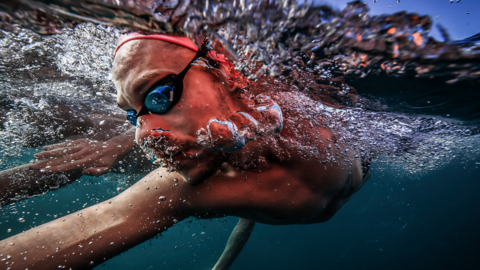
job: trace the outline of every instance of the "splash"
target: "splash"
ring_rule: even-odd
[[[419,113],[437,114],[447,118],[451,114],[464,123],[474,124],[478,122],[475,85],[479,82],[480,74],[478,39],[473,38],[460,42],[438,42],[428,36],[432,26],[429,17],[403,13],[371,17],[366,6],[359,2],[353,2],[340,12],[327,7],[300,6],[293,1],[136,1],[134,8],[131,1],[36,1],[26,0],[18,3],[2,3],[1,62],[1,101],[5,104],[2,135],[2,156],[14,155],[21,146],[38,145],[59,140],[72,123],[62,123],[62,113],[57,104],[64,103],[73,118],[88,120],[89,113],[100,112],[110,115],[124,115],[114,104],[115,90],[110,77],[112,55],[116,41],[121,32],[138,31],[145,33],[171,33],[189,36],[198,43],[202,37],[210,37],[215,50],[234,60],[236,70],[253,82],[249,90],[258,113],[268,120],[260,124],[259,118],[237,112],[236,119],[222,120],[214,119],[199,133],[198,142],[213,149],[229,152],[237,150],[257,136],[272,136],[287,126],[291,127],[298,116],[292,117],[291,111],[297,111],[301,117],[311,119],[311,125],[326,126],[338,130],[338,138],[349,143],[351,151],[360,149],[361,156],[370,158],[388,154],[393,160],[401,157],[407,163],[414,159],[420,167],[433,168],[440,165],[426,153],[444,149],[453,153],[456,148],[471,150],[466,139],[452,148],[448,142],[477,134],[477,128],[458,127],[444,120],[404,114],[419,111],[404,109],[408,107],[426,108]],[[416,80],[425,80],[426,86],[417,88],[412,102],[405,105],[405,100],[398,106],[398,99],[387,100],[382,94],[406,92]],[[451,105],[447,106],[448,114],[434,110],[449,103],[433,99],[442,91],[449,94],[449,99],[470,100],[464,103],[462,113]],[[401,90],[384,91],[396,87],[392,81],[403,77],[407,81]],[[314,157],[315,151],[309,148],[307,141],[299,140],[297,146],[302,147]],[[262,104],[261,91],[269,95],[272,103]],[[447,152],[441,160],[451,160],[454,155]],[[224,134],[228,140],[221,141],[216,134]],[[24,28],[43,34],[58,34],[51,36],[42,36]],[[385,84],[371,87],[371,81]],[[423,90],[432,88],[429,93],[425,98]],[[272,89],[266,89],[261,85],[273,85]],[[93,127],[81,132],[95,132]],[[462,92],[450,90],[459,88],[466,89]],[[333,156],[323,161],[334,161]],[[431,101],[427,106],[419,103]],[[432,83],[443,87],[431,87]]]
[[[116,117],[123,117],[123,112],[115,106],[116,92],[110,78],[111,64],[111,54],[115,47],[115,42],[120,33],[114,29],[95,26],[91,24],[83,24],[74,29],[65,29],[63,35],[41,36],[23,28],[19,33],[3,32],[4,36],[0,41],[0,67],[2,71],[0,77],[0,99],[2,104],[0,122],[0,155],[4,157],[17,156],[22,147],[34,147],[58,141],[69,134],[80,132],[90,136],[95,134],[100,127],[100,120],[93,120],[91,115],[101,115]],[[121,133],[123,128],[119,128],[117,134]]]
[[[279,93],[276,98],[282,108],[289,108],[285,112],[287,119],[294,119],[295,115],[300,115],[314,126],[325,126],[334,132],[336,142],[326,146],[328,150],[338,143],[347,145],[347,152],[357,153],[356,158],[371,160],[378,157],[384,157],[382,162],[393,163],[402,174],[423,175],[430,171],[437,170],[455,160],[468,164],[480,155],[480,151],[478,147],[480,130],[476,128],[459,127],[438,119],[426,117],[411,117],[397,113],[385,112],[376,112],[365,110],[359,107],[353,108],[334,108],[313,100],[303,93]],[[309,154],[309,158],[316,158],[321,162],[335,162],[335,156],[331,155],[323,156],[317,156],[315,149],[311,148],[308,140],[302,138],[304,127],[296,125],[294,121],[286,121],[286,126],[298,134],[296,141],[290,143],[304,152]]]
[[[260,114],[257,120],[247,112],[236,112],[232,115],[230,120],[223,121],[213,118],[207,124],[206,129],[202,128],[197,131],[196,143],[212,151],[220,151],[229,153],[238,151],[243,148],[248,141],[256,140],[258,136],[272,136],[281,132],[283,125],[283,118],[281,109],[274,101],[267,96],[262,95],[258,95],[252,105],[254,111]]]
[[[480,81],[480,47],[476,36],[460,41],[451,41],[443,27],[438,26],[444,37],[445,41],[437,41],[428,36],[434,24],[429,17],[411,13],[401,12],[395,14],[375,16],[370,15],[367,5],[360,1],[351,2],[345,9],[338,11],[326,6],[299,5],[297,1],[281,0],[271,1],[259,0],[197,1],[183,0],[151,1],[105,0],[101,1],[37,0],[24,0],[18,3],[11,1],[0,5],[0,28],[16,32],[21,30],[20,26],[45,34],[59,33],[82,22],[89,22],[106,27],[113,26],[121,32],[164,33],[189,36],[199,45],[203,37],[209,37],[216,51],[235,61],[235,68],[252,81],[267,76],[287,76],[298,67],[309,73],[319,75],[321,80],[332,81],[332,77],[341,76],[362,95],[381,100],[391,110],[409,113],[435,115],[449,118],[460,123],[474,125],[478,123],[480,92],[475,90]],[[391,88],[391,80],[395,81],[396,88],[385,92],[382,88]],[[408,87],[401,87],[403,81],[413,81]]]
[[[100,1],[72,1],[66,0],[44,1],[25,0],[20,3],[5,3],[0,6],[2,13],[0,27],[14,32],[18,24],[43,34],[61,33],[65,27],[74,27],[80,22],[90,22],[102,25],[114,26],[123,32],[136,31],[147,33],[170,33],[190,36],[199,46],[203,37],[210,37],[217,51],[226,55],[232,60],[237,60],[237,68],[254,77],[260,77],[265,74],[278,75],[289,71],[296,62],[297,57],[303,60],[312,68],[325,63],[326,58],[334,63],[335,71],[356,77],[361,77],[381,70],[391,74],[402,76],[411,71],[420,76],[439,76],[439,67],[433,68],[430,64],[435,60],[471,60],[478,59],[479,51],[478,42],[473,39],[469,42],[438,42],[428,37],[433,23],[429,17],[402,12],[391,15],[371,16],[366,5],[359,1],[351,2],[343,11],[336,11],[326,6],[298,5],[296,1],[287,0],[267,1],[252,0],[230,1],[197,1],[183,0],[149,1],[108,0]],[[478,64],[468,68],[461,74],[448,80],[452,83],[466,79],[480,80]],[[266,65],[262,72],[249,74],[253,67],[258,61]],[[446,65],[440,68],[453,70],[457,68]]]

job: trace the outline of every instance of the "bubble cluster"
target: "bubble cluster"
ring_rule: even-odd
[[[11,14],[1,18],[0,28],[11,30],[15,27],[14,22],[42,33],[56,33],[64,31],[64,27],[74,27],[77,23],[87,21],[115,26],[123,32],[136,31],[146,33],[172,33],[190,36],[200,45],[202,37],[209,37],[212,41],[215,49],[233,60],[237,60],[237,68],[252,79],[268,74],[275,76],[289,71],[295,63],[295,57],[302,57],[311,67],[323,63],[326,57],[337,63],[335,70],[351,76],[365,76],[371,73],[382,71],[402,76],[411,71],[421,76],[442,76],[441,70],[446,69],[454,71],[460,67],[451,67],[447,64],[432,69],[431,63],[433,59],[453,60],[463,59],[474,64],[479,51],[478,41],[463,47],[446,39],[447,43],[437,42],[429,37],[433,21],[427,16],[402,12],[390,15],[371,16],[366,4],[359,1],[350,2],[345,9],[338,11],[326,6],[300,5],[293,0],[198,1],[182,0],[150,1],[144,0],[132,2],[125,0],[114,1],[108,0],[92,2],[86,1],[59,1],[53,5],[49,3],[30,3],[26,2],[22,5],[8,5],[4,7]],[[478,81],[480,77],[478,63],[461,69],[467,71],[448,79],[451,83],[472,78]],[[253,67],[260,62],[264,65],[259,69]],[[54,19],[50,14],[55,14],[59,17]],[[115,10],[111,5],[120,7]]]
[[[196,143],[212,151],[234,152],[240,150],[249,141],[255,140],[259,136],[272,136],[282,131],[283,123],[283,118],[281,108],[271,99],[267,96],[262,95],[258,95],[252,103],[253,110],[260,113],[260,118],[256,119],[251,115],[245,112],[235,112],[228,121],[222,121],[215,118],[210,120],[207,124],[206,128],[202,128],[197,131]]]
[[[0,155],[6,157],[13,156],[20,152],[18,148],[28,146],[33,147],[57,141],[64,138],[64,134],[79,133],[94,135],[102,123],[92,124],[89,115],[94,114],[100,114],[123,117],[123,112],[115,106],[116,94],[110,75],[112,64],[111,56],[113,52],[116,40],[119,34],[117,30],[91,24],[83,24],[74,29],[65,29],[64,34],[51,36],[41,36],[23,28],[19,33],[4,32],[4,36],[0,41],[0,67],[2,71],[0,85],[1,89],[0,98],[2,104],[0,121],[1,125],[0,132]]]

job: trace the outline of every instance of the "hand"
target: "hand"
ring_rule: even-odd
[[[41,172],[50,173],[70,171],[82,169],[82,173],[86,175],[99,176],[109,172],[112,166],[133,147],[133,139],[124,138],[124,136],[119,136],[105,142],[83,139],[64,142],[44,147],[45,152],[35,154],[34,157],[40,161],[29,166],[29,170],[40,170]],[[122,141],[124,144],[120,144]]]

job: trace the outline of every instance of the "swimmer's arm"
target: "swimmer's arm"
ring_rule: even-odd
[[[8,256],[7,267],[14,263],[15,269],[26,269],[47,270],[60,268],[69,269],[89,269],[154,236],[175,224],[175,219],[180,220],[184,218],[174,209],[183,204],[179,201],[171,202],[164,201],[158,205],[160,194],[169,198],[178,198],[178,186],[164,184],[165,172],[157,171],[152,173],[119,195],[106,201],[31,229],[22,233],[0,241],[0,261]],[[161,182],[158,176],[164,174]],[[155,190],[154,186],[161,186]]]
[[[35,154],[34,157],[40,160],[39,162],[28,166],[32,170],[40,170],[46,173],[52,173],[76,170],[81,169],[83,174],[94,176],[99,176],[107,173],[116,162],[122,157],[131,151],[135,144],[134,139],[136,129],[132,128],[126,133],[115,137],[109,140],[104,142],[81,139],[74,141],[68,141],[57,144],[44,147],[45,152]]]
[[[35,154],[37,158],[46,159],[46,161],[38,163],[20,166],[6,170],[0,172],[0,204],[1,206],[55,189],[61,187],[74,181],[81,177],[82,173],[97,176],[104,174],[114,165],[115,161],[130,151],[134,145],[134,128],[127,133],[113,138],[106,144],[116,152],[113,154],[100,144],[98,150],[108,152],[107,157],[102,160],[94,152],[95,148],[88,148],[88,143],[84,140],[80,140],[73,142],[66,142],[51,146],[47,146],[43,149],[52,151]],[[73,149],[79,149],[78,155],[83,155],[79,161],[71,163],[72,157],[69,153],[63,153],[64,150]],[[61,147],[69,145],[67,143],[74,143],[69,147]],[[51,167],[45,170],[46,165]],[[79,145],[82,141],[84,145]]]
[[[255,222],[246,219],[240,218],[237,225],[232,232],[226,245],[224,251],[214,267],[213,270],[226,270],[230,267],[245,245],[249,238],[254,228]]]
[[[39,171],[33,171],[29,170],[29,165],[24,165],[2,171],[0,171],[0,204],[1,206],[36,195],[46,192],[52,189],[58,188],[76,180],[82,176],[81,170],[72,171],[63,173],[63,172],[47,174],[42,173]]]

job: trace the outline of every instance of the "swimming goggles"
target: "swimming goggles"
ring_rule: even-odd
[[[132,125],[137,126],[137,118],[143,115],[152,113],[155,114],[161,114],[165,113],[177,104],[182,95],[183,89],[183,80],[186,74],[192,65],[198,58],[207,56],[208,52],[211,51],[208,40],[204,40],[201,47],[197,52],[195,56],[183,71],[176,75],[169,75],[153,86],[145,95],[143,105],[141,109],[137,114],[135,110],[127,110],[127,119]]]

